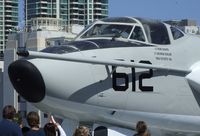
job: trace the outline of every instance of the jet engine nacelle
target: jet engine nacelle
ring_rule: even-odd
[[[21,59],[14,62],[10,65],[8,70],[11,81],[12,82],[14,87],[19,94],[27,100],[27,101],[36,103],[42,101],[47,95],[50,96],[66,100],[69,98],[70,99],[77,99],[71,95],[75,92],[82,89],[86,86],[94,83],[93,79],[89,66],[91,65],[90,64],[71,62],[65,62],[57,60],[45,59],[33,59],[25,60]],[[55,90],[59,90],[60,91],[55,91]],[[53,63],[53,68],[52,66]]]

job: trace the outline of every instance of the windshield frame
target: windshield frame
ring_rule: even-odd
[[[100,23],[95,23],[93,24],[89,27],[79,34],[77,38],[80,39],[89,39],[93,38],[91,39],[98,38],[112,38],[114,37],[126,39],[128,40],[133,29],[135,25],[134,24],[120,23],[106,22],[98,22]],[[104,35],[100,36],[101,35],[95,36],[90,36],[92,35],[85,37],[83,37],[84,35],[90,31],[92,30],[90,29],[94,29],[95,25],[96,26],[98,25],[103,25],[101,26],[106,25],[114,25],[119,26],[117,25],[121,26],[120,25],[126,26],[130,26],[131,29],[130,30],[128,33],[129,33],[128,36],[124,37],[119,37],[123,35],[121,35],[118,37],[113,33],[110,35],[104,36],[106,35],[102,36]],[[123,33],[124,31],[121,32]],[[121,34],[121,33],[117,33],[120,34]]]

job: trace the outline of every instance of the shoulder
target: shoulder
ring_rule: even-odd
[[[0,122],[0,125],[6,126],[10,126],[8,127],[13,128],[20,129],[19,125],[17,123],[4,119]]]
[[[43,129],[38,129],[40,130],[31,130],[26,133],[26,136],[45,136],[45,133]]]
[[[16,135],[14,136],[22,135],[21,129],[20,128],[17,123],[7,120],[5,120],[5,119],[1,121],[0,126],[0,132],[8,135]]]
[[[0,124],[9,124],[11,122],[6,119],[2,119],[0,122]]]
[[[44,134],[45,135],[44,129],[42,128],[40,128],[38,132],[41,134]]]

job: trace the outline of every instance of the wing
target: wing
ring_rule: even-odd
[[[146,64],[131,62],[114,59],[112,60],[108,60],[96,58],[82,57],[72,57],[66,56],[59,54],[48,53],[33,51],[25,51],[21,52],[16,53],[21,56],[28,57],[40,58],[51,59],[57,60],[70,61],[84,63],[96,64],[105,65],[117,66],[124,67],[129,67],[142,68],[153,69],[162,70],[171,71],[182,72],[187,74],[191,72],[191,70],[186,69],[176,68],[159,65]]]
[[[42,58],[49,59],[57,60],[70,61],[82,63],[96,64],[103,65],[109,65],[114,66],[127,67],[144,68],[158,70],[164,70],[169,71],[180,72],[184,73],[189,84],[198,103],[200,106],[200,66],[200,62],[194,65],[189,69],[184,69],[164,66],[162,65],[158,65],[146,64],[131,62],[118,60],[116,59],[110,60],[106,60],[97,58],[87,57],[78,57],[66,56],[59,54],[48,53],[33,51],[25,51],[21,52],[18,52],[18,55],[26,57]]]
[[[196,99],[200,107],[200,62],[198,62],[194,64],[191,68],[192,71],[186,76],[186,78],[193,92],[194,96]]]

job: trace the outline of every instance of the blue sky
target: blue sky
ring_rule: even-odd
[[[23,17],[23,13],[24,15],[23,10],[23,8],[24,0],[19,0],[19,6],[18,4],[19,8],[19,18],[18,16],[19,22],[19,27],[23,27],[25,23],[24,24]]]
[[[199,25],[200,25],[200,0],[108,0],[109,4],[109,16],[126,16],[141,17],[145,17],[155,19],[167,20],[176,19],[189,19],[196,20]],[[19,9],[21,9],[21,4],[19,4]],[[22,0],[18,0],[21,2],[22,4]]]
[[[145,17],[155,19],[167,20],[176,19],[189,19],[196,20],[199,25],[200,23],[200,0],[108,0],[109,2],[109,16],[126,16],[141,17]]]

